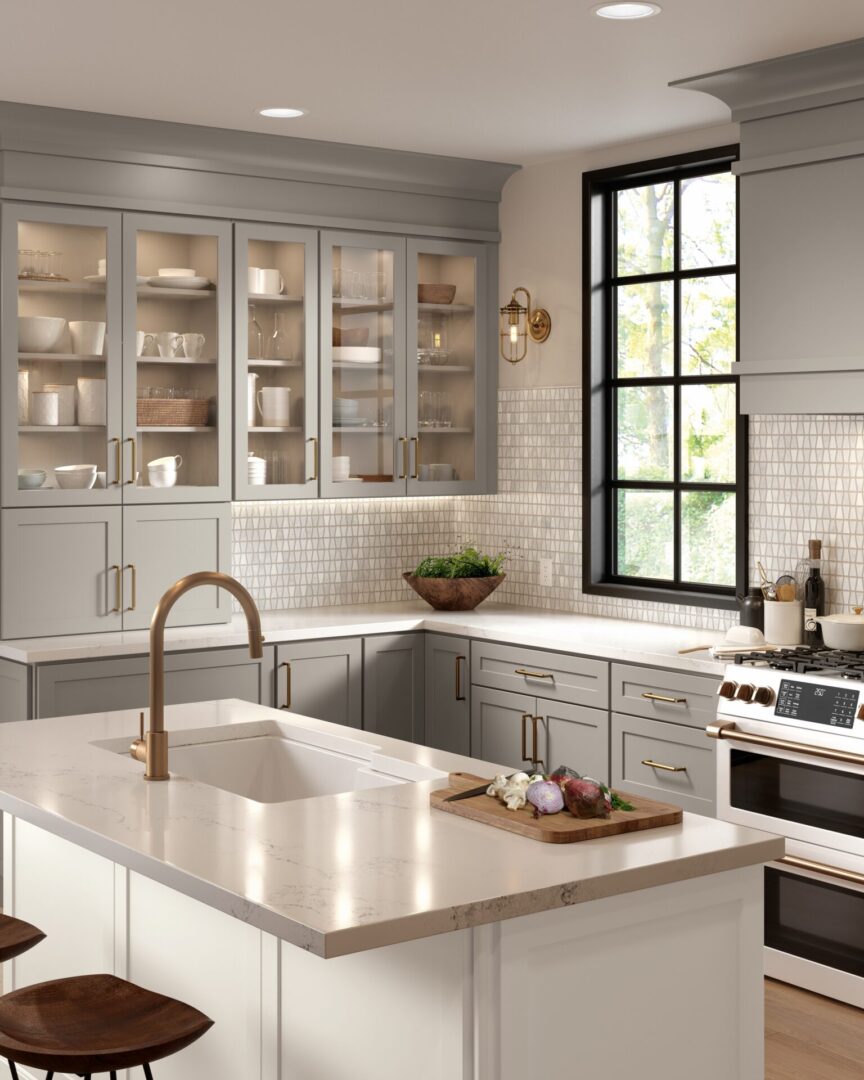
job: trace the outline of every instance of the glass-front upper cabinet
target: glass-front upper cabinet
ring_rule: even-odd
[[[124,216],[124,457],[128,460],[123,500],[134,503],[214,501],[230,498],[231,480],[231,355],[230,326],[232,290],[231,227],[228,222],[150,215]]]
[[[326,496],[368,496],[405,494],[408,469],[409,448],[406,421],[405,310],[405,241],[390,237],[345,233],[323,233],[322,237],[321,380],[322,450],[321,459],[321,491]]]
[[[486,420],[487,372],[485,311],[487,286],[486,250],[484,245],[441,241],[410,241],[408,245],[408,420],[410,451],[408,494],[478,493],[486,490]]]
[[[311,498],[317,496],[319,471],[317,349],[318,279],[317,231],[287,227],[239,224],[235,226],[235,496],[242,499]]]
[[[3,399],[2,496],[4,506],[54,506],[120,502],[122,485],[121,392],[120,215],[109,212],[5,204],[2,211],[2,342]]]

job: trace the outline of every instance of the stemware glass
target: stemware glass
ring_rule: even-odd
[[[260,323],[257,321],[254,304],[249,304],[249,311],[248,352],[248,359],[263,359],[263,332]]]
[[[288,334],[282,325],[283,313],[277,311],[274,315],[274,330],[267,343],[267,359],[291,360]]]

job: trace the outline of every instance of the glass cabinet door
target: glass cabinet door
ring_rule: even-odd
[[[408,420],[410,447],[409,494],[446,494],[483,492],[486,482],[486,412],[483,406],[487,392],[485,316],[486,306],[486,251],[483,245],[429,241],[411,241],[408,250]]]
[[[235,496],[242,499],[312,498],[317,494],[319,466],[317,364],[317,314],[318,300],[317,231],[311,230],[238,224],[235,228]]]
[[[405,241],[394,238],[345,233],[325,233],[322,237],[321,397],[322,433],[322,493],[329,496],[368,496],[405,494],[408,465],[408,446],[405,416],[405,304],[404,293]]]
[[[119,502],[122,482],[121,442],[120,215],[83,210],[5,205],[3,209],[2,365],[3,369],[3,505],[10,506],[84,505]]]
[[[127,215],[124,219],[124,448],[127,464],[123,500],[135,503],[214,501],[230,498],[231,388],[230,314],[232,286],[230,223],[148,215]]]

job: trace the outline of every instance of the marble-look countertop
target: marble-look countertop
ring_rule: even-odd
[[[315,608],[262,612],[262,625],[268,643],[425,630],[580,654],[589,656],[718,676],[723,673],[723,664],[711,659],[707,651],[679,656],[679,650],[690,646],[715,644],[723,636],[716,632],[661,624],[566,613],[492,603],[470,612],[437,612],[420,600],[400,603]],[[132,631],[0,641],[0,657],[28,664],[139,655],[148,652],[148,631]],[[166,650],[193,650],[244,645],[248,642],[244,616],[236,614],[228,624],[170,628],[166,633]]]
[[[167,783],[145,783],[141,765],[125,754],[111,752],[93,742],[132,738],[137,732],[137,710],[0,724],[0,809],[16,816],[320,956],[337,956],[770,861],[783,854],[783,838],[687,813],[680,825],[568,845],[547,845],[430,809],[429,793],[445,781],[430,780],[283,803],[260,803],[176,775]],[[373,752],[412,766],[493,775],[497,766],[239,701],[169,706],[165,722],[175,742],[184,742],[178,732],[249,722],[283,722],[309,731],[355,740],[359,757]]]

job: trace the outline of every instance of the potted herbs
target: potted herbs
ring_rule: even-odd
[[[472,610],[492,593],[505,578],[502,568],[505,560],[504,553],[494,556],[482,555],[475,548],[468,547],[450,556],[425,558],[413,572],[405,572],[402,577],[421,597],[437,610],[459,611]]]

